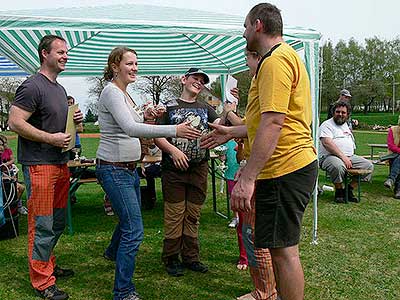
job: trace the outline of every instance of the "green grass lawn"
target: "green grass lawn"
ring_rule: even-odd
[[[318,211],[318,245],[311,245],[313,209],[311,203],[305,214],[300,248],[306,283],[305,292],[305,299],[314,300],[324,299],[343,300],[377,300],[400,299],[400,201],[392,198],[392,193],[382,185],[388,170],[386,166],[376,166],[372,183],[362,185],[362,201],[358,204],[336,204],[332,201],[333,192],[326,192],[319,198]],[[155,210],[143,212],[145,237],[137,258],[137,265],[134,279],[139,293],[146,299],[184,300],[188,299],[209,300],[228,300],[250,291],[252,286],[248,271],[236,271],[235,262],[238,257],[238,251],[235,231],[227,227],[228,221],[212,211],[211,188],[209,188],[208,199],[203,210],[200,229],[201,251],[202,261],[209,266],[210,271],[205,274],[197,274],[187,271],[183,277],[173,278],[166,275],[160,260],[163,232],[163,222],[162,199],[158,183],[158,198]],[[64,233],[56,249],[59,265],[73,268],[77,274],[70,279],[58,281],[58,285],[69,293],[72,299],[83,300],[112,299],[114,264],[102,258],[102,254],[110,238],[118,218],[105,216],[102,206],[103,191],[97,184],[87,184],[77,191],[78,203],[73,206],[73,220],[75,233],[72,237]],[[20,221],[20,236],[16,239],[0,241],[0,300],[24,300],[37,299],[30,286],[27,264],[27,229],[26,216],[21,216]],[[385,143],[386,134],[374,133],[356,132],[357,154],[369,155],[368,143]],[[83,138],[82,142],[85,156],[94,157],[98,142],[96,138]],[[218,207],[222,212],[225,207],[225,195],[218,195]],[[329,184],[321,171],[320,184]],[[15,150],[15,139],[10,144]]]

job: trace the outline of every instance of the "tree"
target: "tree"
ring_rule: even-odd
[[[176,76],[142,76],[138,81],[137,88],[143,93],[151,96],[153,103],[158,104],[162,98],[165,98],[176,92],[176,84],[174,84],[174,79],[176,79]]]
[[[93,114],[90,108],[87,111],[84,122],[96,122],[97,120],[97,116]]]
[[[399,39],[391,41],[381,40],[376,37],[372,38],[366,39],[364,44],[360,45],[356,40],[350,39],[347,43],[343,41],[338,42],[334,48],[329,41],[322,47],[322,67],[320,88],[322,108],[327,107],[327,104],[337,99],[339,90],[343,88],[349,89],[353,95],[352,106],[353,110],[361,110],[365,113],[373,110],[377,111],[386,110],[391,107],[393,92],[393,86],[400,78],[400,44]]]
[[[88,93],[90,98],[92,98],[97,102],[99,98],[102,91],[106,85],[107,82],[106,81],[103,77],[88,77],[87,80],[91,85],[89,88]]]
[[[6,130],[8,126],[8,121],[9,111],[11,104],[15,97],[15,93],[19,85],[22,83],[23,79],[19,79],[12,77],[1,77],[0,80],[0,126],[1,130]]]
[[[88,77],[87,80],[91,85],[88,91],[89,97],[91,100],[86,106],[86,111],[85,122],[93,122],[97,121],[98,114],[97,103],[100,97],[100,95],[107,83],[105,79],[102,77]],[[93,119],[95,121],[88,121],[88,119],[91,120]],[[89,111],[91,115],[88,117]]]
[[[321,80],[320,82],[321,104],[321,109],[325,109],[327,111],[331,102],[335,101],[337,97],[337,83],[335,79],[334,58],[334,50],[331,42],[329,41],[323,45],[322,50],[322,57],[320,69],[320,76]]]

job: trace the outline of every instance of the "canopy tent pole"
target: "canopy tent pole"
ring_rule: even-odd
[[[221,74],[220,77],[221,96],[221,102],[217,109],[218,114],[219,113],[222,113],[224,103],[225,99],[225,93],[226,83],[227,75],[225,74]]]
[[[318,154],[319,148],[318,134],[319,122],[319,56],[319,40],[315,41],[305,41],[305,58],[307,69],[309,73],[311,89],[312,103],[312,134],[315,148]],[[313,220],[312,239],[311,244],[316,245],[318,244],[318,177],[317,177],[314,191],[312,199],[313,201]]]

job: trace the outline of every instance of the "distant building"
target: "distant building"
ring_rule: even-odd
[[[210,105],[215,109],[219,106],[221,105],[221,101],[218,97],[214,96],[209,88],[205,87],[204,88],[202,92],[203,96],[208,104]]]

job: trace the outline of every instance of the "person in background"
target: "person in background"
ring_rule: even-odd
[[[255,195],[255,248],[270,249],[278,294],[283,299],[300,300],[304,299],[304,277],[299,254],[299,246],[303,215],[315,186],[318,173],[318,166],[311,133],[312,111],[310,82],[305,65],[294,49],[283,41],[283,25],[280,9],[269,3],[260,3],[252,8],[245,19],[245,30],[243,35],[247,42],[247,50],[254,51],[263,56],[259,64],[248,99],[246,110],[246,125],[228,127],[210,124],[216,130],[203,139],[202,147],[214,147],[234,137],[239,138],[249,137],[250,155],[245,166],[238,172],[237,181],[231,195],[232,209],[247,212],[251,210],[251,198]]]
[[[185,267],[195,272],[206,273],[209,267],[200,262],[200,254],[198,234],[201,210],[206,198],[209,152],[200,148],[200,140],[192,140],[172,138],[170,139],[155,139],[155,143],[162,151],[162,188],[164,199],[164,237],[162,255],[162,260],[169,275],[177,277],[184,275],[183,271]],[[191,68],[180,78],[183,89],[179,99],[172,99],[165,103],[168,111],[158,120],[157,124],[180,124],[188,122],[204,134],[208,131],[208,122],[218,122],[219,118],[213,108],[207,104],[197,100],[205,84],[209,83],[209,76],[199,68]]]
[[[139,175],[146,180],[146,186],[141,186],[141,197],[142,207],[148,210],[153,209],[156,203],[156,189],[155,178],[161,177],[161,162],[160,162],[143,163],[143,161],[140,165],[140,171]],[[149,148],[148,152],[150,156],[156,157],[157,156],[161,157],[161,152],[159,148],[153,143]]]
[[[342,101],[346,102],[350,105],[349,108],[350,110],[349,110],[347,123],[349,127],[351,130],[356,127],[357,127],[359,123],[358,120],[354,119],[351,118],[351,105],[352,96],[348,90],[346,89],[342,89],[340,92],[338,100],[337,100],[329,105],[327,119],[329,119],[333,117],[334,113],[334,106],[336,102],[342,102]]]
[[[179,125],[162,126],[143,124],[143,120],[160,116],[160,112],[155,108],[147,109],[144,113],[127,92],[127,85],[137,80],[138,64],[137,52],[132,49],[124,47],[115,47],[108,56],[108,62],[104,72],[104,79],[109,82],[102,91],[98,104],[98,117],[100,129],[100,141],[97,152],[96,169],[96,175],[103,189],[111,201],[113,209],[119,220],[112,237],[111,241],[104,254],[105,258],[115,261],[115,275],[113,292],[115,300],[136,300],[140,299],[132,279],[135,269],[136,256],[143,238],[143,226],[140,205],[140,191],[137,183],[139,179],[136,169],[137,163],[141,157],[141,149],[139,137],[146,137],[151,138],[164,136],[191,139],[195,139],[201,135],[199,131],[191,127],[189,123],[185,122]]]
[[[334,103],[334,116],[330,119],[323,122],[319,129],[320,150],[319,153],[319,166],[328,173],[335,187],[335,202],[340,203],[345,203],[345,188],[343,184],[347,169],[354,168],[373,170],[373,164],[368,160],[360,156],[355,155],[354,151],[356,147],[354,137],[347,123],[348,113],[350,106],[348,102],[343,101]],[[348,200],[352,202],[358,202],[357,198],[354,196],[353,191],[357,186],[358,182],[354,177],[348,187]],[[372,173],[361,176],[364,181],[370,181]]]
[[[82,147],[80,139],[79,133],[82,133],[84,129],[83,128],[83,122],[80,123],[76,125],[75,145],[74,147],[78,149],[79,149],[78,155],[79,154],[80,156],[81,152],[81,147]],[[75,104],[75,100],[74,97],[70,96],[67,96],[68,106],[71,106]],[[70,158],[72,161],[75,157],[75,153],[71,151],[70,152]]]
[[[76,124],[75,145],[74,147],[76,152],[75,152],[71,150],[69,152],[69,158],[70,160],[74,160],[76,155],[80,156],[82,151],[82,145],[81,145],[79,133],[83,133],[83,124],[82,122],[78,124]],[[71,106],[75,104],[75,100],[72,96],[68,95],[67,98],[68,106]],[[77,202],[77,199],[74,192],[73,194],[70,198],[71,203],[73,204]],[[72,177],[76,168],[70,168],[70,172],[72,173]],[[87,172],[90,170],[84,170]]]
[[[59,300],[68,299],[68,294],[56,287],[56,279],[74,275],[72,270],[61,268],[57,265],[53,250],[64,230],[65,226],[70,174],[67,164],[69,157],[68,152],[62,152],[63,148],[67,147],[71,139],[71,134],[65,133],[68,110],[66,90],[57,81],[58,74],[64,71],[68,58],[68,50],[66,41],[61,37],[53,35],[46,35],[40,41],[38,47],[40,66],[39,72],[31,76],[18,87],[9,115],[9,128],[18,134],[18,160],[22,165],[28,196],[28,256],[30,277],[32,286],[40,297],[50,300]],[[81,123],[83,119],[82,111],[78,110],[74,114],[73,119],[75,124]]]
[[[277,299],[277,291],[271,255],[268,248],[255,248],[254,243],[255,211],[255,197],[253,196],[251,200],[251,210],[243,214],[240,229],[242,233],[243,244],[246,251],[248,264],[252,281],[254,286],[254,290],[237,298],[237,300],[247,300],[262,299],[273,300]],[[246,62],[249,69],[249,73],[252,77],[250,90],[254,88],[254,78],[258,64],[262,57],[256,52],[245,49]],[[250,149],[247,138],[238,141],[237,153],[236,158],[241,168],[245,166],[250,154]],[[226,105],[225,109],[228,114],[225,113],[225,118],[233,125],[241,125],[245,124],[245,120],[233,113],[229,113],[230,110],[235,108]],[[239,100],[239,94],[237,89],[230,92]]]
[[[17,208],[19,214],[24,215],[28,215],[28,209],[23,205],[22,200],[22,195],[25,190],[25,186],[18,181],[18,170],[15,164],[14,156],[11,148],[8,147],[8,140],[6,136],[0,134],[0,147],[2,167],[1,169],[2,173],[3,179],[7,179],[8,178],[16,182],[17,196],[18,201]]]
[[[229,198],[235,184],[235,175],[239,168],[239,164],[236,159],[237,151],[238,144],[234,140],[230,140],[224,145],[227,147],[226,158],[226,162],[227,168],[224,174],[227,182],[228,191]],[[242,229],[244,213],[240,212],[236,212],[238,216],[239,221],[236,229],[238,242],[239,252],[239,258],[237,262],[237,269],[242,270],[246,270],[248,266],[248,261],[245,247],[243,242],[242,233]]]
[[[398,125],[390,127],[388,131],[387,141],[388,151],[393,155],[390,162],[390,172],[387,178],[384,183],[384,186],[390,189],[394,189],[394,198],[400,199],[400,177],[399,179],[400,171],[400,115],[398,121]]]
[[[235,140],[231,140],[224,144],[228,148],[225,155],[226,159],[225,159],[227,167],[226,171],[224,172],[227,183],[228,191],[227,190],[229,198],[233,188],[235,184],[235,175],[239,168],[239,162],[236,157],[237,157],[238,144]],[[235,216],[227,227],[231,227],[231,223],[237,218],[237,222],[235,225],[238,240],[239,254],[239,258],[237,262],[237,269],[242,270],[246,270],[248,266],[248,261],[245,247],[243,241],[242,234],[242,230],[244,213],[240,212],[234,211]],[[237,107],[236,103],[225,102],[224,105],[223,112],[221,116],[220,124],[224,124],[230,126],[233,124],[243,124],[242,119],[236,114]],[[239,100],[239,92],[238,88],[233,88],[230,92],[235,98]]]

